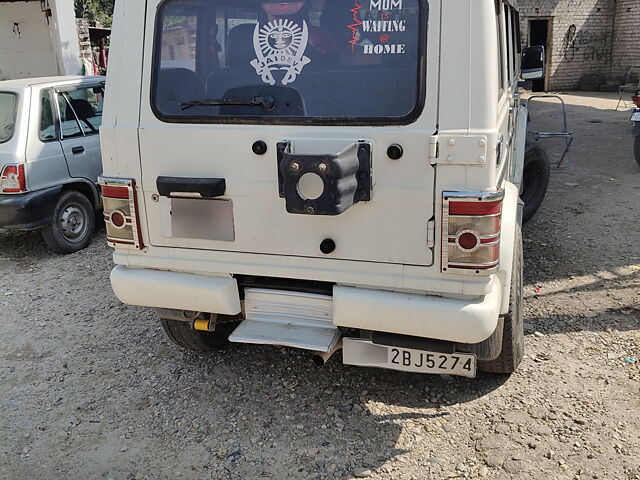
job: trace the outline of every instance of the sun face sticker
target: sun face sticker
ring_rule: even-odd
[[[278,19],[263,25],[257,24],[254,31],[253,42],[257,58],[251,61],[250,63],[264,82],[270,85],[276,85],[276,79],[272,72],[279,71],[285,71],[284,76],[281,81],[282,85],[286,85],[295,81],[305,65],[312,61],[304,55],[308,41],[308,27],[304,20],[302,28],[290,20]]]
[[[293,35],[291,32],[283,31],[272,31],[268,36],[268,44],[272,49],[281,51],[285,49],[291,45],[293,37]]]

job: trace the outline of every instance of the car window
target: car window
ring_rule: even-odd
[[[259,118],[280,117],[324,120],[384,119],[392,122],[409,117],[418,110],[422,83],[421,58],[425,41],[421,20],[426,20],[428,4],[422,0],[372,0],[368,2],[333,0],[284,2],[272,0],[169,0],[162,3],[158,12],[153,95],[155,111],[163,117],[195,117],[199,119],[241,116]]]
[[[48,88],[47,90],[42,90],[40,94],[40,117],[39,138],[43,141],[57,140],[57,136],[56,127],[54,119],[54,109],[52,108],[51,97],[51,92]]]
[[[57,95],[60,118],[60,128],[63,139],[76,137],[84,135],[77,119],[66,92],[62,92]]]
[[[17,95],[7,92],[0,92],[0,143],[4,143],[11,139],[14,131],[17,106]]]
[[[99,133],[99,130],[102,124],[102,115],[104,95],[102,87],[88,87],[74,90],[67,92],[67,99],[70,103],[74,111],[84,133],[87,135]]]

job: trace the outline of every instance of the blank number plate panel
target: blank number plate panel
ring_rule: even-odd
[[[233,203],[229,200],[195,199],[185,198],[173,198],[169,199],[163,198],[162,215],[163,236],[167,237],[208,240],[235,241],[233,210]]]

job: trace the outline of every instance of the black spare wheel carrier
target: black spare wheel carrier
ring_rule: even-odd
[[[285,199],[287,212],[294,214],[319,215],[339,215],[356,203],[370,200],[372,184],[371,174],[372,152],[371,145],[364,141],[357,141],[336,154],[327,154],[315,155],[294,153],[294,145],[290,142],[281,142],[277,144],[279,191],[280,197]],[[321,179],[323,186],[322,192],[316,199],[307,199],[300,192],[299,184],[302,177],[307,174],[317,175]]]

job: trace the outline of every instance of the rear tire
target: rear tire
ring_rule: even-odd
[[[510,295],[510,305],[509,312],[503,316],[503,328],[502,349],[500,354],[496,359],[489,361],[478,361],[478,369],[484,372],[504,374],[510,374],[514,372],[523,359],[524,353],[524,335],[522,301],[523,279],[523,256],[522,237],[520,227],[516,226],[516,231]]]
[[[161,324],[166,334],[171,341],[182,348],[196,352],[210,352],[222,348],[228,344],[228,338],[238,324],[232,323],[217,324],[215,332],[207,332],[195,330],[189,322],[160,318]]]
[[[635,159],[639,166],[640,166],[640,136],[636,136],[634,140],[634,155]]]
[[[44,240],[51,250],[60,254],[67,254],[74,253],[87,247],[95,230],[95,214],[93,206],[86,196],[75,190],[63,191],[54,208],[50,224],[41,231]]]
[[[550,177],[550,165],[547,153],[540,145],[534,144],[529,144],[526,149],[524,163],[522,183],[522,191],[520,196],[524,204],[523,213],[523,222],[530,220],[540,207],[546,195]]]

